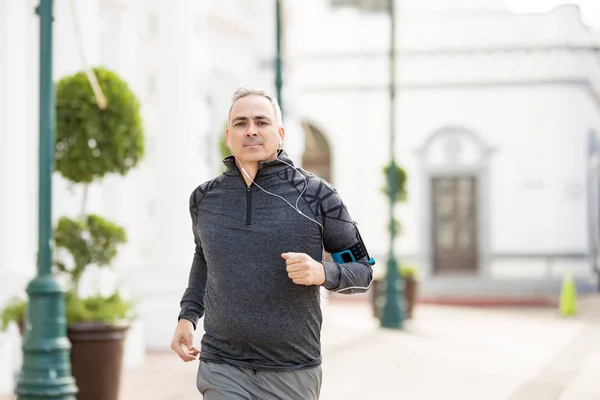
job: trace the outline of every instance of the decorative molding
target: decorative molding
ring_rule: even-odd
[[[477,134],[471,129],[459,126],[447,126],[437,130],[429,136],[423,145],[417,150],[417,154],[422,157],[424,157],[429,149],[435,141],[442,137],[453,136],[457,141],[459,136],[465,136],[475,143],[482,152],[483,157],[492,153],[492,148],[483,143],[478,134]]]
[[[397,69],[399,89],[432,89],[534,85],[577,84],[587,86],[590,93],[600,108],[600,69],[597,64],[600,57],[600,47],[596,45],[556,45],[548,46],[513,48],[484,48],[401,51]],[[300,56],[294,58],[294,65],[300,79],[297,85],[306,92],[315,91],[356,90],[388,90],[387,75],[382,73],[389,67],[386,52],[380,51],[358,53],[337,53],[314,56]],[[351,70],[347,68],[349,62],[354,66]]]
[[[133,7],[136,0],[101,0],[101,6],[107,8],[109,8],[115,11],[122,12],[123,12]]]
[[[428,90],[451,89],[470,89],[506,87],[528,87],[556,85],[559,86],[580,86],[587,90],[596,105],[600,110],[600,93],[594,89],[591,83],[588,79],[560,79],[517,80],[480,81],[448,82],[440,82],[430,83],[426,82],[412,83],[403,83],[396,86],[396,90],[400,91],[407,90]],[[389,91],[389,86],[381,84],[365,85],[307,86],[298,88],[304,93],[345,92],[385,92]]]
[[[375,13],[383,13],[387,11],[389,6],[388,4],[388,0],[330,0],[330,5],[333,9],[338,8],[357,8],[362,11],[370,12]]]
[[[400,47],[396,49],[397,58],[410,57],[448,55],[448,56],[465,55],[491,55],[495,53],[499,53],[507,55],[512,53],[553,52],[561,51],[570,53],[579,52],[588,52],[600,54],[600,42],[599,44],[581,45],[542,45],[534,46],[530,45],[526,46],[519,45],[513,46],[481,47],[467,47],[461,48],[457,47],[421,49],[404,49]],[[316,60],[321,61],[327,60],[334,61],[341,59],[365,60],[370,61],[377,58],[386,59],[389,57],[389,51],[374,51],[344,52],[334,52],[306,54],[294,57],[294,62],[303,62]]]
[[[584,252],[567,252],[545,253],[539,253],[517,252],[512,253],[508,252],[504,253],[496,252],[490,254],[490,258],[494,260],[507,259],[529,259],[527,260],[536,259],[561,259],[580,260],[588,258],[588,254]]]
[[[481,81],[445,82],[440,82],[430,83],[426,82],[412,83],[409,82],[396,85],[396,90],[450,89],[498,87],[523,86],[543,86],[547,85],[590,86],[590,82],[585,79],[539,79],[537,80],[518,80],[492,81],[485,82]],[[366,84],[364,85],[339,85],[305,86],[300,88],[302,92],[306,93],[329,92],[366,92],[389,91],[389,85],[380,84]]]

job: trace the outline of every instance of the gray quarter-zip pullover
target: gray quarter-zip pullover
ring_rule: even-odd
[[[292,162],[281,149],[277,160],[261,162],[254,184],[248,188],[232,156],[223,160],[227,167],[223,174],[195,189],[190,198],[190,210],[196,247],[187,288],[182,298],[179,318],[189,319],[195,325],[204,316],[204,335],[201,342],[201,359],[257,369],[286,371],[312,367],[321,364],[320,334],[322,322],[319,286],[296,285],[288,276],[282,253],[291,252],[306,253],[317,261],[322,260],[322,248],[331,253],[348,249],[358,241],[358,231],[341,199],[333,187],[323,180],[305,171],[287,166]],[[357,261],[343,264],[323,260],[326,278],[323,286],[330,290],[351,289],[340,292],[348,294],[365,291],[372,279],[372,269],[366,257]],[[297,212],[282,199],[296,206],[308,217],[318,222],[322,227]],[[266,193],[262,189],[280,197]]]

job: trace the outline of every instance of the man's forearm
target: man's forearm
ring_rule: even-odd
[[[325,272],[326,282],[322,285],[327,289],[346,294],[349,294],[365,292],[371,283],[373,276],[372,266],[366,262],[354,262],[339,264],[332,261],[323,261]]]
[[[203,256],[197,252],[194,257],[189,277],[188,286],[183,295],[180,304],[181,309],[178,318],[179,319],[183,318],[191,321],[195,329],[199,319],[204,315],[204,297],[207,277],[206,272],[206,263]]]

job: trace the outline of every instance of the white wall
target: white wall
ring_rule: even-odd
[[[35,270],[37,243],[37,182],[33,182],[37,175],[38,156],[37,151],[32,151],[32,144],[37,142],[37,117],[38,113],[37,100],[37,79],[31,79],[32,75],[37,69],[37,55],[36,48],[32,46],[37,29],[35,25],[36,19],[30,3],[13,1],[0,4],[0,47],[2,51],[0,61],[0,222],[0,268],[3,272],[3,277],[0,281],[0,304],[14,294],[23,292],[23,285]]]

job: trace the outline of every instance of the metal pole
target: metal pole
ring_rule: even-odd
[[[403,290],[395,254],[394,245],[396,235],[394,223],[394,208],[397,189],[396,165],[395,156],[395,141],[396,119],[395,113],[396,105],[396,32],[395,9],[395,0],[388,0],[388,10],[390,22],[390,39],[389,60],[390,74],[389,101],[390,167],[388,175],[389,191],[389,216],[390,232],[389,255],[388,259],[383,307],[380,318],[380,322],[381,326],[386,328],[401,329],[403,324],[402,291]]]
[[[64,292],[52,274],[52,221],[51,217],[52,203],[52,173],[54,165],[54,96],[52,70],[52,44],[53,0],[41,0],[36,12],[40,18],[40,77],[39,154],[38,255],[37,276],[28,284],[27,291],[29,297],[25,338],[22,346],[23,356],[23,363],[17,386],[16,393],[19,400],[36,400],[45,399],[76,400],[77,387],[71,373],[70,354],[70,343],[66,335],[65,306]]]
[[[283,114],[284,110],[283,102],[282,97],[282,53],[281,49],[282,41],[282,17],[281,0],[276,0],[276,46],[275,69],[275,79],[276,93],[278,102]]]

